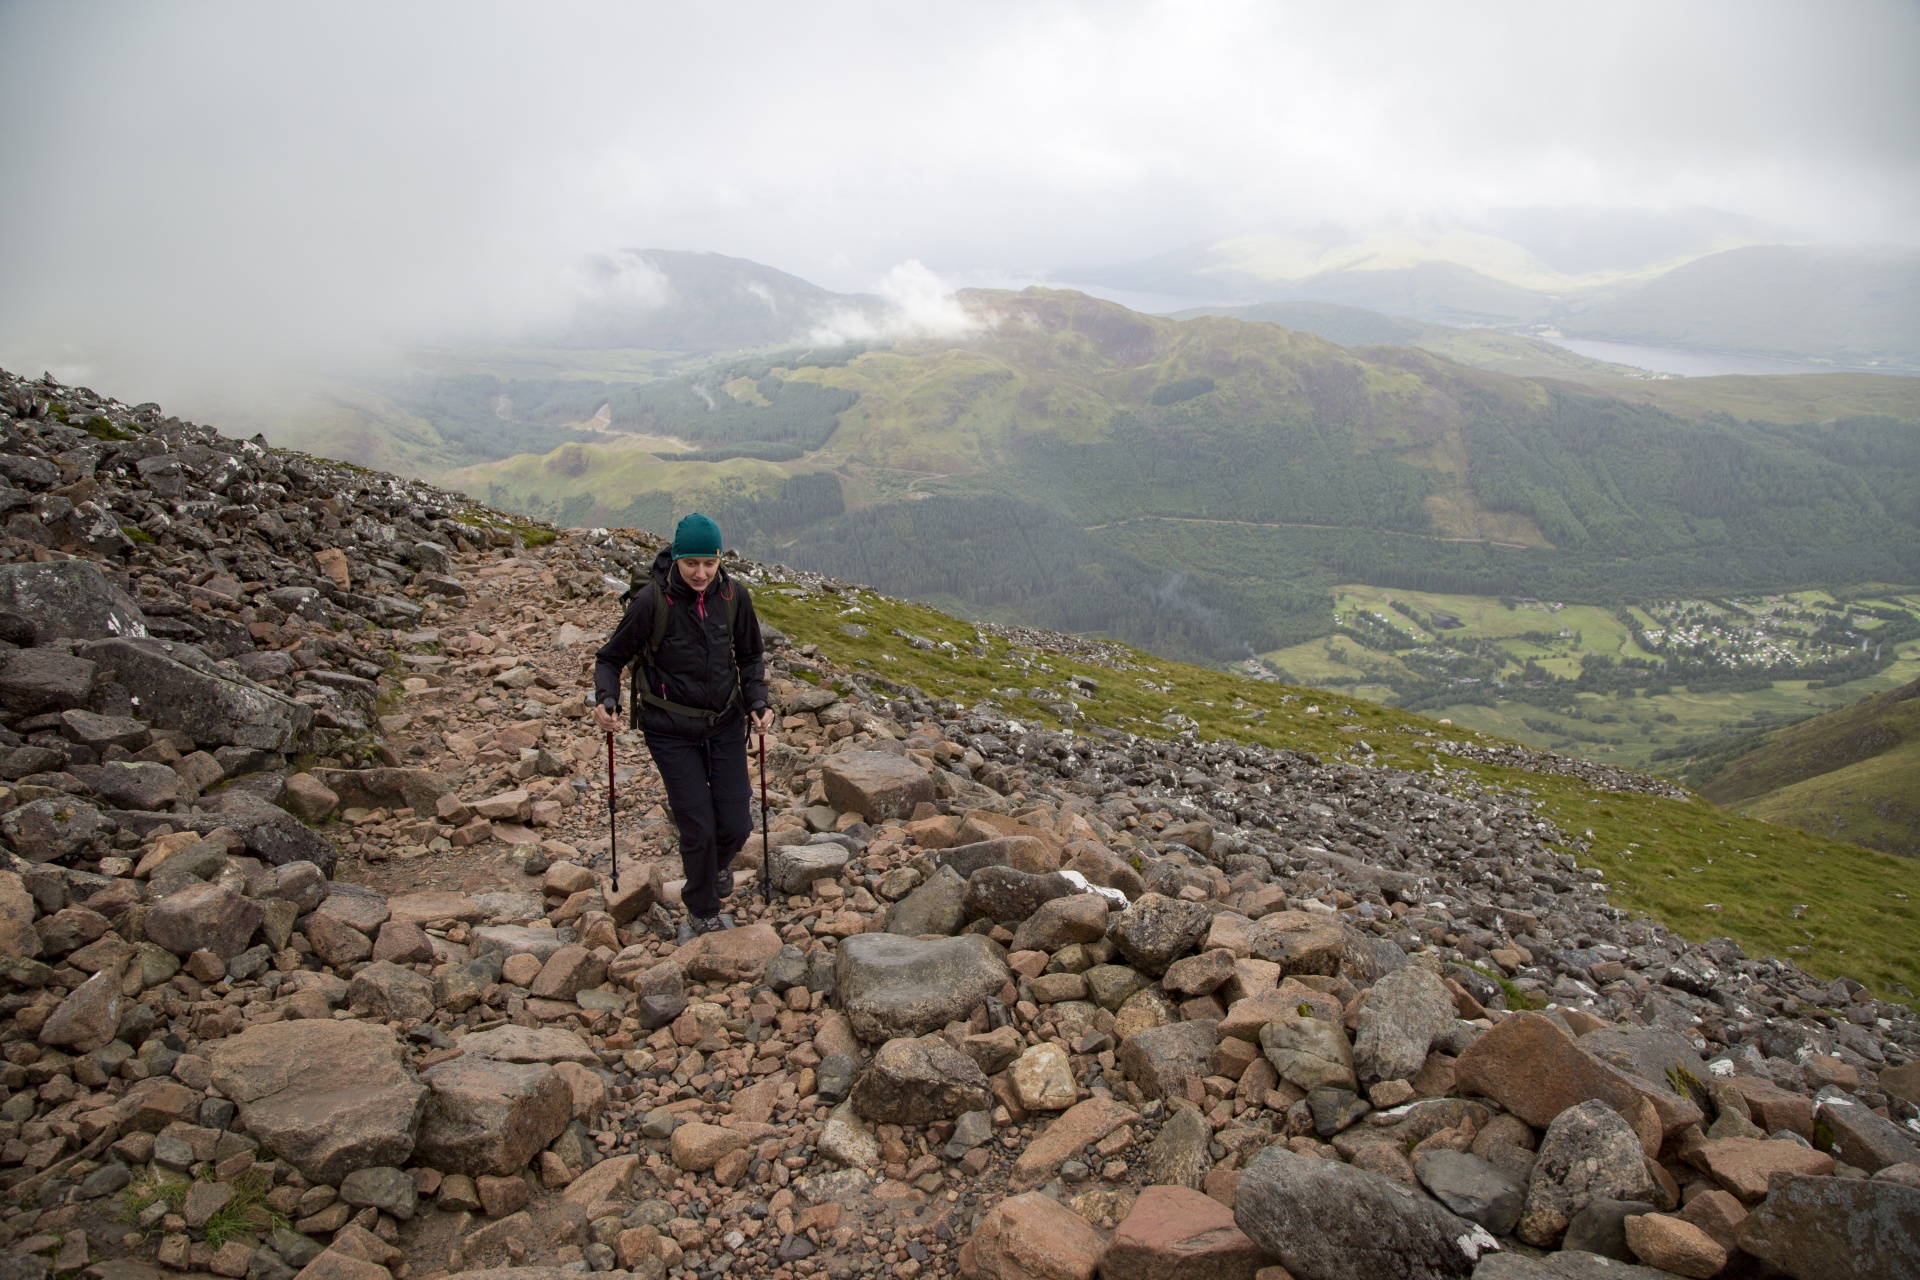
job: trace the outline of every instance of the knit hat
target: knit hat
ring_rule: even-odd
[[[719,557],[722,546],[721,533],[716,523],[710,517],[696,512],[683,517],[677,525],[672,547],[673,560],[691,557]]]

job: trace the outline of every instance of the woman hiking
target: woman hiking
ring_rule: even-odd
[[[594,724],[605,733],[618,729],[621,671],[634,665],[633,726],[640,728],[663,783],[678,832],[685,883],[681,896],[690,917],[680,930],[683,940],[733,926],[719,909],[735,888],[731,863],[753,830],[747,754],[747,720],[762,734],[772,726],[760,628],[746,588],[720,566],[721,534],[714,520],[696,512],[679,521],[672,545],[660,552],[651,569],[651,582],[634,594],[618,627],[596,656]]]

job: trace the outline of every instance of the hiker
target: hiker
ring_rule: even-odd
[[[760,627],[746,588],[720,566],[721,534],[715,521],[696,512],[679,521],[671,547],[661,550],[651,569],[651,582],[633,593],[618,628],[596,656],[594,723],[605,733],[619,729],[620,673],[633,666],[632,726],[640,728],[666,790],[678,834],[685,881],[682,898],[690,917],[681,929],[682,940],[733,926],[719,909],[735,888],[731,863],[753,830],[747,750],[747,721],[761,734],[772,728]]]

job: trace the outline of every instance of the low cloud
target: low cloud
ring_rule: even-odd
[[[810,330],[809,341],[822,345],[836,345],[862,341],[959,337],[991,326],[990,319],[966,308],[956,297],[954,287],[915,258],[894,266],[875,288],[884,305],[874,313],[841,308]]]

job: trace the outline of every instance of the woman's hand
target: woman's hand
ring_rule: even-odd
[[[756,732],[763,734],[773,731],[775,713],[770,706],[753,713],[751,719]]]
[[[601,705],[595,705],[592,712],[592,718],[597,728],[604,733],[615,733],[621,728],[616,716]]]

